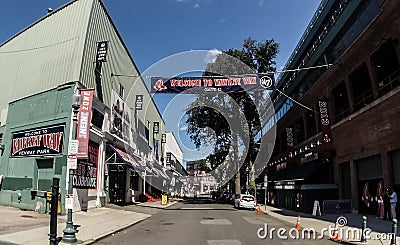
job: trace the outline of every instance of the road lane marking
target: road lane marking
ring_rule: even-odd
[[[213,219],[211,220],[201,220],[200,223],[206,225],[232,225],[232,222],[226,219]]]
[[[207,243],[209,245],[241,245],[241,242],[239,240],[235,240],[231,239],[232,240],[208,240]]]

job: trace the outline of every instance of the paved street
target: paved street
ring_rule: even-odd
[[[264,214],[257,215],[254,211],[248,210],[235,210],[232,205],[212,203],[210,199],[200,199],[198,202],[192,201],[181,202],[165,210],[157,210],[157,214],[144,221],[124,230],[100,240],[95,244],[132,244],[133,242],[139,244],[206,244],[214,245],[258,244],[333,244],[326,239],[320,240],[282,240],[278,239],[276,230],[271,241],[268,237],[263,240],[257,237],[257,230],[268,223],[268,230],[283,228],[289,230],[295,227],[293,225]]]

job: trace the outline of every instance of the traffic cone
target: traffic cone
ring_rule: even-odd
[[[295,228],[296,230],[300,231],[301,228],[300,223],[300,216],[299,214]]]
[[[259,204],[257,210],[256,208],[256,213],[257,215],[261,214],[261,209]]]
[[[336,222],[335,225],[334,231],[331,238],[332,241],[338,241],[339,239],[338,226],[338,222]]]

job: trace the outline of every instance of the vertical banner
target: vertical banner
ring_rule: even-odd
[[[159,122],[154,122],[153,127],[153,132],[154,134],[158,134],[159,132]]]
[[[135,109],[138,110],[142,110],[143,108],[143,95],[136,95],[135,105]]]
[[[287,127],[286,130],[286,141],[287,153],[290,159],[293,155],[293,148],[294,144],[293,129],[292,127]]]
[[[111,100],[112,103],[111,108],[111,120],[110,133],[114,134],[124,140],[130,144],[132,139],[131,122],[132,117],[130,108],[118,94],[113,90]]]
[[[333,145],[331,128],[328,110],[328,104],[326,100],[320,99],[322,100],[318,100],[318,104],[320,115],[321,128],[323,139],[323,144],[322,146],[324,150],[329,151],[333,150]]]
[[[79,140],[77,158],[88,158],[88,148],[89,140],[90,126],[92,114],[92,103],[93,99],[94,89],[82,89],[81,92],[82,99],[82,103],[79,109],[78,116],[78,122],[76,135],[76,139]]]

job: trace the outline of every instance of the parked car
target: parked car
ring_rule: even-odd
[[[241,194],[235,198],[234,203],[234,207],[237,208],[245,208],[255,210],[257,205],[256,202],[255,198],[251,195],[243,194]]]

